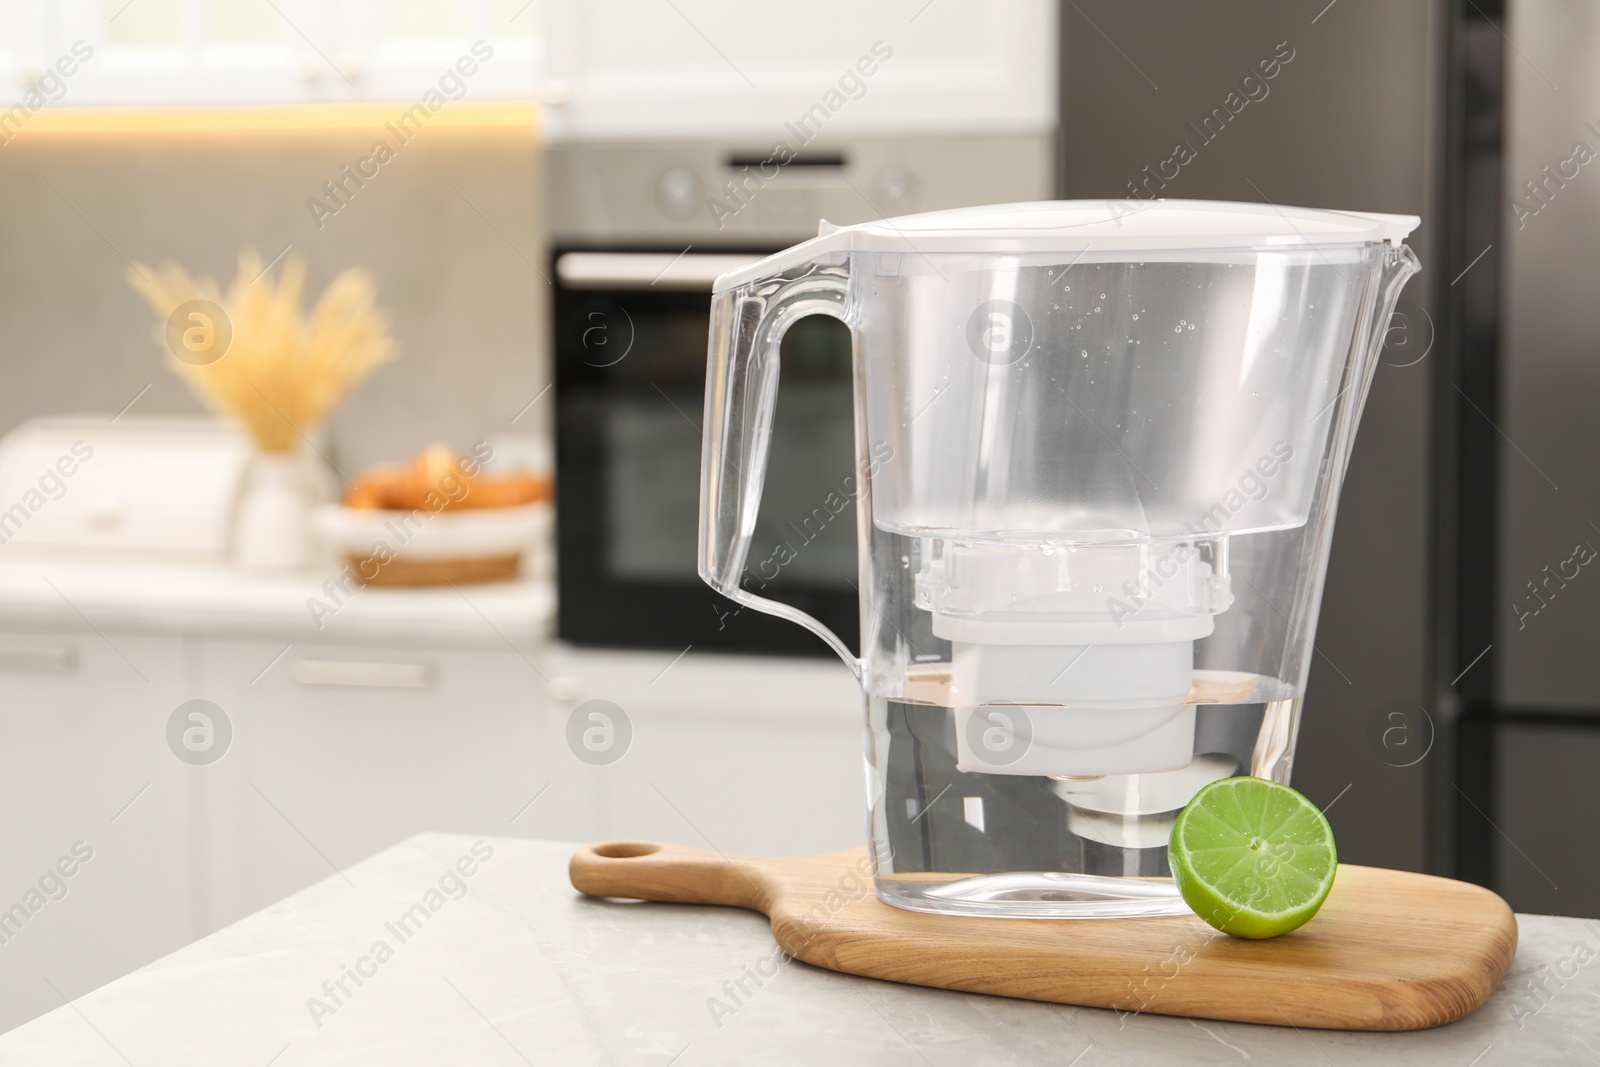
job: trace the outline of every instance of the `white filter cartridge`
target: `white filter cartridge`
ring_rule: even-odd
[[[1219,583],[1195,546],[1124,545],[1029,553],[995,545],[949,548],[926,585],[935,635],[951,642],[951,699],[957,710],[957,763],[959,771],[1075,777],[1169,771],[1187,766],[1193,758],[1195,709],[1185,704],[1193,679],[1194,642],[1214,631],[1213,614],[1229,604],[1225,579]]]
[[[1193,756],[1194,709],[1183,704],[1192,683],[1193,641],[1142,644],[1059,646],[953,644],[952,687],[957,696],[957,767],[964,772],[1086,776],[1171,770],[1187,765]],[[1016,701],[1018,692],[1033,697],[1027,704]]]

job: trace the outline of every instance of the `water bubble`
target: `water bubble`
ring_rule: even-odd
[[[1139,317],[1140,316],[1136,313],[1132,315],[1132,320],[1137,321]]]
[[[1088,354],[1086,349],[1081,349],[1080,354],[1082,358],[1086,359],[1088,358]]]
[[[1100,293],[1098,299],[1106,299],[1106,294],[1104,293]]]
[[[1188,330],[1192,331],[1196,328],[1194,324],[1189,324],[1187,327]]]
[[[1102,309],[1098,304],[1094,308],[1094,313],[1100,313]]]

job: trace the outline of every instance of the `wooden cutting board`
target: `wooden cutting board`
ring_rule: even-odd
[[[570,862],[570,877],[575,889],[592,896],[746,908],[769,915],[776,940],[786,953],[810,964],[850,974],[919,985],[1118,1010],[1313,1028],[1392,1031],[1428,1028],[1463,1018],[1485,1002],[1510,965],[1519,938],[1515,917],[1503,899],[1483,888],[1445,878],[1341,864],[1333,890],[1318,916],[1299,930],[1267,942],[1230,939],[1193,916],[1096,920],[1031,920],[935,916],[901,910],[876,900],[864,849],[802,858],[743,858],[680,846],[632,842],[607,842],[581,849]]]

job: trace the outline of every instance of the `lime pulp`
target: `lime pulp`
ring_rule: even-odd
[[[1199,791],[1176,819],[1169,844],[1169,864],[1182,898],[1207,923],[1232,936],[1251,939],[1271,938],[1292,931],[1310,920],[1322,906],[1334,882],[1337,862],[1333,833],[1321,811],[1304,796],[1286,785],[1260,778],[1243,776],[1215,781]]]

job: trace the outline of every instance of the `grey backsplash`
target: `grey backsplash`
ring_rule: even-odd
[[[176,261],[192,273],[231,282],[240,248],[253,247],[268,261],[288,245],[309,262],[308,304],[342,268],[360,265],[373,273],[397,343],[399,357],[356,388],[317,439],[326,457],[351,477],[371,463],[403,459],[436,440],[464,450],[477,440],[512,434],[547,435],[551,422],[551,395],[527,407],[549,381],[547,273],[540,152],[531,134],[520,130],[424,129],[318,229],[306,204],[341,167],[367,155],[377,134],[368,130],[213,135],[193,133],[128,136],[22,134],[0,151],[0,434],[37,415],[99,412],[114,415],[149,386],[129,414],[194,414],[204,407],[166,367],[150,308],[126,281],[130,262]]]

